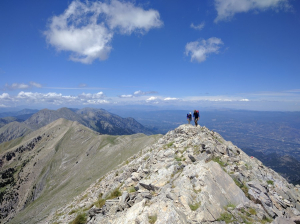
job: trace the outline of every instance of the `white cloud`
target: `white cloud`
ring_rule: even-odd
[[[5,90],[9,90],[22,89],[28,89],[36,87],[36,88],[40,88],[43,86],[40,84],[32,81],[28,84],[20,83],[14,83],[10,85],[6,83],[4,87]]]
[[[121,95],[118,97],[123,98],[132,98],[134,96],[132,95]]]
[[[87,102],[83,103],[84,105],[91,104],[93,105],[106,104],[110,102],[106,100],[88,100]]]
[[[122,33],[130,34],[135,31],[142,32],[146,32],[153,28],[158,28],[163,24],[160,18],[159,12],[151,9],[147,11],[139,7],[135,7],[132,3],[128,2],[127,3],[118,1],[116,0],[112,0],[110,5],[106,5],[105,7],[100,7],[107,16],[107,20],[108,26],[112,29],[119,28]]]
[[[9,99],[10,97],[8,93],[3,93],[0,95],[0,99],[6,100],[4,99]]]
[[[103,60],[107,59],[112,48],[111,45],[111,41],[115,33],[130,34],[135,31],[137,32],[144,33],[148,31],[152,28],[156,28],[162,25],[158,11],[150,9],[151,10],[145,10],[128,2],[122,2],[115,0],[105,3],[99,1],[91,2],[87,1],[83,3],[78,0],[76,0],[71,3],[66,11],[61,15],[52,17],[50,20],[49,29],[44,32],[48,43],[55,47],[59,51],[71,51],[70,60],[76,61],[88,64],[93,62],[96,59]]]
[[[204,28],[205,24],[204,22],[203,22],[198,25],[194,25],[193,23],[189,26],[192,28],[196,30],[202,30]]]
[[[288,0],[215,0],[215,7],[217,11],[218,15],[214,22],[217,22],[223,20],[228,20],[230,19],[237,13],[247,12],[251,10],[261,10],[261,11],[269,9],[287,9],[291,8],[291,7]]]
[[[243,101],[247,102],[251,100],[248,99],[242,99],[238,101]]]
[[[154,91],[148,91],[144,92],[144,91],[139,90],[137,91],[136,91],[132,94],[135,96],[140,96],[152,94],[156,94],[158,92]]]
[[[80,95],[79,96],[80,98],[91,99],[99,99],[104,97],[105,96],[103,92],[99,92],[95,94],[87,93],[88,94],[83,93]]]
[[[0,109],[1,107],[4,108],[10,107],[3,104],[0,104]]]
[[[178,100],[178,98],[174,98],[168,97],[163,99],[166,101],[171,101]]]
[[[206,59],[208,55],[213,53],[217,54],[219,53],[220,45],[223,45],[223,43],[221,39],[214,37],[212,37],[206,40],[201,40],[187,43],[185,49],[185,53],[187,56],[191,56],[191,61],[196,61],[200,63],[206,60]]]
[[[146,100],[147,102],[150,101],[154,101],[158,99],[159,98],[153,96],[151,97]]]

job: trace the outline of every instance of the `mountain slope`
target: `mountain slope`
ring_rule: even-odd
[[[101,109],[86,108],[76,111],[76,113],[82,116],[84,120],[85,120],[89,123],[89,127],[96,131],[101,132],[99,133],[114,134],[116,133],[125,134],[141,133],[148,134],[152,134],[152,132],[148,129],[147,129],[135,120],[132,118],[123,118],[119,116],[110,113]]]
[[[0,165],[1,169],[0,176],[0,220],[10,220],[10,223],[38,223],[44,216],[49,214],[52,209],[65,204],[72,198],[80,193],[98,178],[114,168],[129,157],[148,145],[153,144],[160,136],[147,136],[143,134],[138,134],[127,136],[115,136],[101,135],[82,125],[77,122],[70,121],[63,119],[59,119],[25,136],[21,139],[17,139],[1,144]],[[16,145],[11,148],[8,148],[12,145]]]
[[[90,186],[86,191],[74,198],[72,202],[54,211],[43,223],[68,223],[80,218],[85,219],[88,224],[105,223],[125,224],[136,223],[238,223],[300,223],[300,187],[288,183],[282,176],[265,166],[257,159],[249,156],[230,142],[226,142],[218,133],[211,131],[204,127],[188,125],[182,125],[174,130],[169,132],[155,144],[143,150],[141,154],[131,158],[129,164],[124,164],[119,168],[110,172]]]
[[[85,121],[79,116],[68,108],[61,108],[57,110],[56,111],[47,109],[44,109],[37,112],[24,122],[27,125],[33,130],[36,130],[60,118],[62,118],[73,121],[76,121],[84,125],[86,125]]]
[[[9,141],[25,135],[31,132],[32,130],[27,125],[22,122],[19,122],[15,121],[7,124],[0,128],[0,143]]]
[[[5,118],[0,118],[0,128],[4,126],[9,123],[16,121],[18,122],[22,122],[23,120],[13,117],[3,117]]]

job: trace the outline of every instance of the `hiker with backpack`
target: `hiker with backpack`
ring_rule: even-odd
[[[190,111],[187,115],[188,124],[190,124],[190,123],[192,119],[192,115]]]
[[[199,118],[200,118],[199,111],[198,110],[194,110],[194,114],[193,115],[196,128],[197,127]]]

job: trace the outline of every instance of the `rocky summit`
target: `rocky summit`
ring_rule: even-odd
[[[61,208],[53,211],[42,223],[86,223],[90,224],[103,223],[138,223],[143,224],[154,223],[158,224],[167,223],[272,223],[300,223],[300,186],[290,184],[279,174],[263,165],[259,160],[246,154],[240,149],[222,138],[218,133],[211,131],[205,127],[195,127],[191,125],[182,125],[168,133],[151,146],[147,147],[121,164],[117,168],[100,178],[72,201]]]

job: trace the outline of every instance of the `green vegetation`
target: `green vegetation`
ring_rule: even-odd
[[[220,217],[220,218],[217,219],[217,221],[225,221],[226,223],[230,223],[230,222],[234,221],[233,218],[232,214],[231,214],[227,212],[223,213],[222,213]]]
[[[106,199],[106,200],[109,199],[113,199],[122,195],[122,194],[119,189],[120,188],[115,188],[117,189],[114,189]]]
[[[233,178],[234,181],[237,186],[243,191],[246,196],[246,197],[250,199],[250,197],[248,193],[248,189],[249,190],[245,183],[240,183],[237,179]]]
[[[99,208],[103,207],[106,201],[106,200],[113,199],[122,195],[122,194],[119,189],[120,188],[118,188],[114,189],[104,200],[102,197],[102,192],[99,196],[98,199],[94,204],[95,206]]]
[[[245,164],[245,166],[247,170],[251,170],[253,168],[247,164]]]
[[[171,142],[167,144],[166,145],[167,148],[171,147],[174,143],[174,141]]]
[[[148,220],[150,224],[154,224],[157,220],[157,215],[156,214],[152,216],[148,216]]]
[[[200,150],[198,146],[194,146],[193,154],[195,155],[199,155],[200,154]]]
[[[220,157],[215,157],[212,159],[215,163],[216,161],[221,167],[225,167],[226,165],[222,160],[221,162]]]
[[[230,203],[228,203],[226,207],[226,209],[229,208],[233,208],[233,210],[236,206],[234,204]]]
[[[175,156],[175,160],[178,161],[182,161],[182,159],[177,156]]]
[[[78,214],[76,218],[70,223],[72,224],[85,224],[87,221],[87,215],[82,213],[83,214]]]
[[[267,183],[267,184],[272,185],[274,185],[274,182],[272,180],[268,180]]]
[[[192,211],[196,211],[199,207],[201,204],[200,202],[193,204],[189,204],[189,206]]]
[[[100,198],[93,204],[98,208],[102,208],[104,205],[106,201],[105,199]]]
[[[272,221],[273,220],[267,217],[265,217],[261,222],[262,224],[271,223]]]
[[[136,189],[132,186],[130,187],[129,187],[127,191],[130,193],[136,192]]]
[[[249,213],[252,215],[256,215],[257,214],[255,209],[253,208],[249,208]]]
[[[71,215],[78,212],[79,210],[78,209],[74,209],[72,210],[67,214],[70,215]]]

